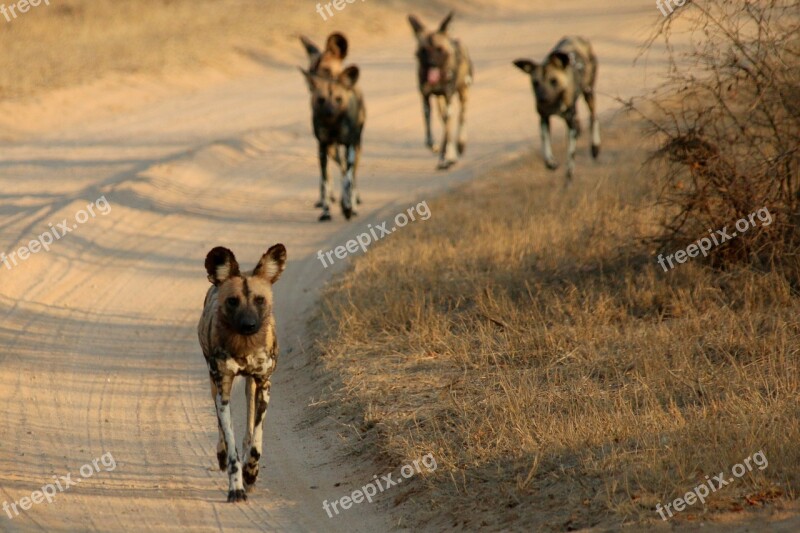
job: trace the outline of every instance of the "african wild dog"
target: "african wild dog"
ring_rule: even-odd
[[[540,121],[543,157],[547,168],[554,170],[559,166],[552,153],[550,134],[550,115],[561,116],[567,123],[568,131],[567,178],[571,179],[574,173],[574,157],[576,146],[576,140],[580,133],[580,123],[577,116],[577,100],[582,94],[589,108],[592,134],[591,151],[593,158],[597,158],[600,148],[600,130],[596,115],[594,88],[598,69],[597,60],[588,41],[579,37],[565,37],[556,46],[541,65],[527,59],[519,59],[513,62],[519,68],[531,76]]]
[[[209,252],[204,263],[210,281],[213,285],[207,292],[203,311],[198,327],[198,336],[210,373],[212,396],[215,402],[219,433],[217,456],[220,470],[227,470],[229,478],[228,502],[247,500],[245,490],[249,491],[257,479],[262,448],[263,424],[269,401],[270,378],[276,367],[278,348],[273,311],[272,287],[285,268],[286,250],[283,244],[276,244],[268,249],[252,272],[242,273],[233,253],[226,248],[216,247]],[[247,433],[242,445],[242,453],[245,457],[244,469],[237,451],[230,410],[231,389],[235,376],[246,376],[247,420]]]
[[[416,16],[410,14],[408,18],[418,42],[418,48],[416,54],[418,61],[418,77],[419,87],[422,97],[425,126],[425,145],[435,152],[439,151],[438,169],[446,169],[455,164],[459,155],[464,153],[467,138],[466,129],[466,110],[469,88],[473,80],[473,65],[466,48],[457,40],[449,37],[448,28],[454,14],[450,12],[441,23],[438,30],[429,32]],[[436,96],[440,115],[443,125],[443,140],[440,148],[434,145],[431,129],[431,96]],[[453,145],[451,134],[451,120],[454,110],[454,97],[457,92],[460,103],[457,145]]]
[[[341,207],[345,218],[349,220],[355,214],[354,203],[360,203],[356,180],[361,151],[361,141],[366,115],[363,96],[357,85],[360,70],[355,66],[349,66],[333,79],[301,69],[311,89],[311,101],[314,133],[318,141],[318,151],[321,173],[320,200],[317,206],[323,210],[318,220],[323,221],[331,220],[329,201],[331,194],[331,185],[327,167],[328,158],[332,157],[339,163],[343,173]],[[340,157],[339,152],[341,146],[345,152],[344,158]]]
[[[337,31],[329,35],[326,41],[326,48],[322,50],[308,38],[300,35],[300,39],[305,49],[309,59],[309,72],[313,73],[317,75],[332,78],[338,76],[343,69],[343,60],[346,58],[348,49],[348,42],[345,36]]]

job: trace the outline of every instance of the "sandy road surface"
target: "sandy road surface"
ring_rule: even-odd
[[[315,431],[300,428],[306,406],[317,393],[305,354],[305,322],[321,285],[337,268],[324,269],[316,258],[317,249],[328,249],[452,183],[470,178],[538,143],[529,83],[509,62],[524,54],[539,58],[565,33],[580,33],[592,39],[600,60],[599,105],[606,111],[614,106],[608,95],[640,93],[646,69],[630,67],[638,45],[657,14],[653,5],[616,0],[596,3],[581,0],[562,8],[534,7],[526,14],[498,11],[493,21],[459,20],[453,29],[470,47],[478,74],[469,109],[470,141],[465,161],[448,174],[434,172],[435,157],[423,149],[421,115],[412,65],[414,43],[401,12],[386,37],[366,36],[374,45],[362,47],[354,34],[352,60],[360,65],[368,109],[361,187],[364,203],[359,218],[345,224],[337,210],[332,224],[316,223],[317,172],[305,85],[293,65],[302,62],[301,47],[282,53],[293,62],[263,66],[247,76],[152,98],[143,107],[130,103],[143,96],[141,88],[100,95],[87,88],[74,102],[41,101],[36,116],[30,108],[1,118],[6,124],[0,155],[0,244],[8,253],[63,220],[104,194],[112,212],[92,218],[52,245],[11,270],[0,267],[0,409],[4,423],[0,443],[0,501],[18,501],[60,474],[80,478],[79,467],[111,451],[118,467],[112,472],[102,471],[58,496],[54,503],[37,505],[13,519],[0,512],[0,531],[18,531],[265,530],[384,530],[392,523],[382,505],[362,505],[332,520],[322,511],[321,500],[338,498],[370,479],[351,475],[349,463]],[[246,505],[225,504],[226,476],[214,470],[216,429],[204,365],[194,329],[207,284],[202,264],[207,250],[220,243],[232,248],[242,264],[251,267],[266,248],[276,242],[286,243],[291,262],[276,288],[276,309],[282,352],[266,426],[265,451],[259,488]],[[587,138],[580,139],[578,169],[589,164]],[[535,167],[531,179],[562,179]],[[320,36],[334,28],[320,23]],[[116,98],[122,111],[108,111]],[[555,147],[563,161],[563,141]],[[356,3],[346,16],[358,16]],[[241,401],[233,409],[241,420]]]

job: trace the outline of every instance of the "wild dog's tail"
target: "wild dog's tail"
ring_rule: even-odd
[[[326,44],[326,52],[330,52],[333,56],[343,60],[346,58],[348,50],[348,40],[344,35],[338,32],[334,32],[328,36]]]

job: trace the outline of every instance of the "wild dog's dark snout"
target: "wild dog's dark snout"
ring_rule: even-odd
[[[237,330],[243,335],[252,335],[258,332],[260,325],[258,314],[255,312],[249,310],[239,314],[236,321]]]

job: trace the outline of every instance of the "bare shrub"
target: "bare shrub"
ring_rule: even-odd
[[[776,219],[772,225],[744,234],[712,251],[711,262],[718,266],[746,262],[760,267],[787,266],[798,280],[797,254],[800,237],[798,230],[800,147],[800,4],[797,0],[743,1],[712,0],[687,4],[662,21],[646,45],[646,49],[662,38],[671,58],[666,82],[651,95],[627,104],[648,119],[650,133],[657,136],[659,147],[649,160],[662,178],[659,202],[664,208],[663,228],[656,241],[672,250],[705,234],[708,230],[732,226],[739,219],[766,206]],[[674,43],[679,33],[688,33],[688,42]]]

